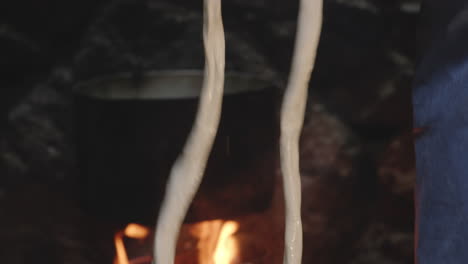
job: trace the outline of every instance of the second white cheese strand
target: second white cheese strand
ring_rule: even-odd
[[[299,139],[302,128],[307,99],[308,89],[308,85],[315,60],[322,24],[322,12],[323,0],[301,0],[297,30],[294,55],[287,88],[284,96],[281,114],[281,124],[280,151],[286,209],[285,248],[283,264],[300,264],[302,257],[302,233],[301,210],[301,190],[299,160]]]
[[[204,0],[204,33],[205,55],[205,71],[204,80],[199,102],[198,111],[194,125],[182,152],[172,168],[157,223],[154,249],[155,263],[160,264],[174,264],[176,245],[180,228],[190,204],[201,182],[209,155],[216,135],[219,123],[223,96],[225,61],[225,43],[221,9],[221,0]]]

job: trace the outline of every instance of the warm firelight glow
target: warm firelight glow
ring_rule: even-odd
[[[238,223],[233,221],[225,222],[221,230],[215,251],[214,250],[213,259],[215,264],[230,264],[235,259],[238,254],[239,247],[237,242],[235,238],[233,237],[234,233],[238,230]]]
[[[129,260],[126,251],[125,246],[123,240],[123,233],[121,232],[119,232],[115,234],[114,238],[114,242],[116,250],[116,259],[114,262],[114,264],[129,264]]]
[[[239,226],[237,222],[231,221],[214,220],[212,221],[206,221],[198,224],[192,231],[194,235],[198,238],[198,244],[197,242],[199,264],[232,264],[235,258],[238,254],[239,247],[238,246],[237,241],[233,236],[238,229]]]
[[[195,224],[189,229],[191,234],[197,239],[198,260],[198,264],[234,264],[235,259],[239,254],[239,247],[238,242],[234,236],[239,228],[239,224],[234,221],[214,220],[212,221],[206,221]],[[150,231],[147,227],[132,223],[129,223],[125,229],[120,231],[115,234],[114,239],[116,254],[114,264],[128,264],[147,263],[149,257],[144,257],[136,259],[130,260],[127,253],[124,242],[125,237],[141,240],[146,238],[150,235]]]
[[[132,223],[128,225],[127,226],[124,231],[125,236],[135,239],[142,239],[146,238],[149,234],[149,230],[147,227],[140,225]]]
[[[214,250],[215,250],[219,234],[222,227],[223,221],[219,220],[215,220],[213,221],[206,221],[198,224],[194,227],[192,231],[194,236],[198,239],[197,247],[198,251],[198,260],[199,264],[212,264],[212,258]]]
[[[149,234],[149,229],[141,225],[131,223],[122,231],[117,232],[114,237],[114,242],[116,250],[116,258],[113,264],[131,264],[127,254],[123,240],[124,236],[135,239],[142,239],[146,238]]]

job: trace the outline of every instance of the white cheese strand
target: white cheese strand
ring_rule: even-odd
[[[307,100],[308,88],[311,73],[313,69],[322,25],[322,14],[323,0],[301,0],[297,30],[294,55],[288,85],[283,100],[281,116],[281,126],[280,151],[286,208],[285,249],[283,263],[288,264],[300,264],[302,257],[302,234],[301,211],[301,190],[299,160],[299,139],[302,128]]]
[[[197,116],[194,125],[182,152],[172,168],[158,219],[155,238],[154,255],[156,264],[174,264],[176,246],[179,230],[184,219],[189,206],[201,182],[209,155],[218,129],[222,104],[224,80],[225,60],[225,43],[221,9],[221,0],[204,0],[204,33],[205,55],[205,69],[203,86],[200,97]]]

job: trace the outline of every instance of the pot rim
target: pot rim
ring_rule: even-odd
[[[120,100],[159,100],[182,99],[197,99],[200,93],[203,81],[204,73],[202,70],[151,70],[143,73],[141,77],[137,79],[131,72],[125,72],[105,75],[85,81],[79,83],[73,87],[72,91],[76,94],[99,99]],[[236,95],[256,91],[260,91],[273,86],[272,82],[260,78],[253,74],[237,72],[225,72],[225,80],[224,95]]]

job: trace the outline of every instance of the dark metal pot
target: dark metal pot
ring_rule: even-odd
[[[148,73],[138,80],[126,74],[102,78],[79,85],[75,91],[75,103],[78,163],[80,170],[81,191],[85,206],[96,214],[124,222],[132,221],[154,223],[164,192],[170,168],[182,149],[195,117],[203,77],[203,73],[198,71],[163,71]],[[186,221],[197,221],[218,218],[229,218],[266,209],[269,205],[272,197],[275,171],[277,167],[277,90],[268,83],[243,74],[226,74],[225,93],[220,126],[206,170],[203,182],[188,213]]]

